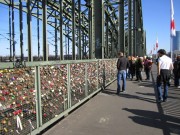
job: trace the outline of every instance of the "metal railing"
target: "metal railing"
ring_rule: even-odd
[[[108,60],[96,60],[66,61],[40,62],[33,62],[21,63],[21,67],[18,63],[0,63],[0,128],[0,134],[5,135],[20,135],[35,134],[39,133],[50,125],[64,116],[94,95],[107,85],[116,79],[116,59]]]

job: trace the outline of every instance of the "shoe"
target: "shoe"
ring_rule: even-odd
[[[126,93],[126,90],[123,90],[122,93]]]
[[[180,88],[180,86],[177,86],[177,88]]]
[[[167,99],[163,99],[163,102],[167,102]]]
[[[159,103],[163,102],[162,98],[161,100],[160,98],[157,102]]]

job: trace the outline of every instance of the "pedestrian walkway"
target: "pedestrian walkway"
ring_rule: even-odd
[[[170,87],[169,92],[169,97],[168,102],[163,103],[159,104],[156,101],[156,92],[154,83],[154,79],[157,73],[154,66],[152,73],[152,79],[149,81],[144,81],[140,83],[133,81],[127,80],[127,93],[120,93],[120,95],[116,95],[116,81],[114,82],[105,89],[69,115],[47,131],[42,135],[180,135],[180,90],[174,87]]]

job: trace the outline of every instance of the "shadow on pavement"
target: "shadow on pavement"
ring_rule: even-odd
[[[155,96],[155,94],[145,93],[136,92],[138,95],[134,95],[130,94],[128,94],[128,90],[127,89],[127,93],[122,93],[121,91],[119,95],[116,94],[116,90],[115,89],[111,89],[107,88],[103,90],[102,93],[108,94],[114,96],[120,96],[126,98],[136,99],[145,101],[153,103],[156,103],[156,100],[151,98],[140,96],[139,95],[144,95],[149,96]],[[151,81],[148,81],[140,83],[139,84],[139,86],[147,87],[151,87],[152,89],[153,85],[153,82]],[[139,82],[132,82],[135,83],[136,86],[138,83]]]
[[[143,97],[135,95],[131,95],[127,93],[122,93],[121,91],[119,95],[116,94],[116,90],[106,89],[101,92],[107,94],[114,96],[118,96],[131,99],[136,99],[145,101],[153,103],[156,103],[156,100],[154,99]],[[152,96],[154,96],[153,94]]]
[[[116,90],[109,89],[105,89],[101,92],[103,93],[115,96],[116,95],[117,97]]]
[[[135,92],[138,94],[148,96],[153,96],[154,98],[155,94],[151,93],[147,93]]]
[[[152,88],[152,81],[145,81],[141,82],[133,81],[133,83],[135,83],[137,85],[141,86],[148,87]]]
[[[155,112],[146,110],[142,110],[125,108],[123,110],[130,112],[136,115],[138,116],[130,116],[129,118],[136,123],[147,126],[160,129],[163,131],[163,135],[167,135],[174,134],[180,135],[180,89],[177,88],[172,85],[170,85],[168,93],[168,101],[166,102],[161,103],[157,103],[158,112]],[[140,82],[134,81],[130,81],[133,83],[140,86],[144,87],[149,87],[154,88],[154,93],[146,93],[136,92],[136,94],[134,95],[126,93],[120,93],[119,97],[127,98],[136,99],[148,102],[155,103],[156,103],[157,96],[156,79],[157,72],[153,69],[152,73],[151,71],[152,80],[150,81],[145,81],[138,83]],[[104,93],[114,95],[112,96],[116,95],[116,90],[108,89],[106,89],[102,92]],[[154,68],[156,68],[155,65]]]
[[[168,102],[163,103],[161,104],[157,104],[158,109],[159,113],[157,113],[162,115],[162,116],[160,120],[159,124],[163,124],[165,125],[163,129],[162,127],[164,135],[170,135],[170,133],[174,133],[180,135],[180,116],[179,118],[180,112],[180,107],[179,92],[176,87],[170,86],[168,92]],[[156,97],[157,99],[157,94],[156,79],[155,81],[157,71],[155,70],[151,72],[152,79],[154,87],[154,89]],[[152,67],[155,68],[155,67],[156,66]]]
[[[132,116],[128,117],[131,119],[135,122],[142,125],[149,126],[154,128],[158,128],[163,130],[163,135],[170,135],[170,133],[174,133],[180,135],[180,119],[175,117],[170,116],[162,114],[163,113],[149,111],[145,110],[141,110],[133,109],[123,108],[123,110],[130,112],[138,116]]]
[[[154,99],[143,97],[135,95],[131,95],[127,93],[124,93],[119,95],[121,97],[127,98],[131,99],[129,98],[134,99],[136,99],[141,100],[152,103],[156,103],[156,100]]]

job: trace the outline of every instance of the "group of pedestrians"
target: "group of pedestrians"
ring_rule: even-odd
[[[146,79],[144,80],[150,80],[150,73],[152,65],[152,59],[149,57],[143,56],[145,57],[136,57],[130,56],[128,57],[129,67],[127,67],[128,71],[127,69],[127,78],[131,78],[129,79],[133,80],[135,75],[136,77],[136,81],[142,82],[142,74],[143,68],[145,73],[146,73]]]
[[[136,77],[136,81],[141,82],[143,81],[142,76],[142,74],[143,68],[146,74],[146,79],[144,80],[150,80],[150,73],[152,65],[152,61],[150,57],[137,57],[129,56],[128,59],[123,55],[123,52],[121,52],[120,51],[119,56],[117,63],[117,67],[118,71],[117,76],[117,94],[119,94],[121,90],[121,92],[125,92],[126,88],[126,78],[130,78],[128,79],[133,80],[135,76]],[[122,81],[122,87],[121,84],[121,79]]]
[[[148,57],[135,57],[129,56],[128,59],[124,56],[122,52],[121,53],[120,51],[119,56],[117,63],[117,71],[118,69],[117,78],[117,94],[121,93],[120,92],[120,91],[125,92],[126,88],[126,78],[130,78],[132,81],[135,75],[136,77],[136,81],[142,82],[142,74],[143,68],[146,75],[146,79],[144,80],[150,80],[150,74],[152,66],[152,59]],[[179,89],[180,87],[180,56],[177,57],[177,60],[173,63],[171,58],[166,55],[166,51],[164,49],[160,49],[157,53],[158,53],[157,66],[157,77],[156,82],[158,97],[158,101],[159,103],[168,101],[167,100],[168,94],[169,81],[171,74],[172,70],[173,71],[175,80],[174,79],[175,84]],[[122,81],[122,86],[121,83],[121,79]],[[163,92],[162,90],[163,87]]]

